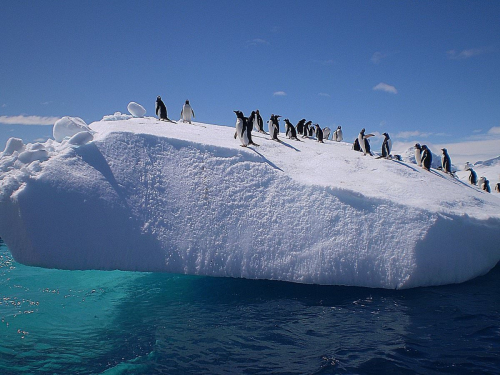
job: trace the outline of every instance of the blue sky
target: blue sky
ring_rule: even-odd
[[[500,147],[500,1],[93,1],[0,1],[0,143],[4,144],[9,136],[18,136],[28,141],[51,135],[51,125],[58,116],[77,116],[90,123],[117,111],[124,113],[130,100],[141,103],[152,116],[156,95],[162,95],[171,118],[178,119],[183,102],[189,99],[200,122],[234,126],[236,108],[247,114],[258,107],[266,121],[271,113],[278,113],[296,123],[301,117],[331,128],[342,125],[346,139],[355,138],[361,127],[372,133],[389,132],[394,141],[444,144],[474,140],[497,140]]]

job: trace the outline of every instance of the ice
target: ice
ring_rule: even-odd
[[[87,132],[77,132],[67,141],[28,145],[18,156],[18,151],[0,158],[0,233],[17,261],[29,265],[52,268],[150,271],[310,283],[390,288],[406,288],[462,282],[486,273],[500,261],[500,194],[486,193],[462,180],[436,170],[426,171],[409,161],[379,159],[353,151],[351,143],[326,141],[323,145],[307,138],[301,141],[286,140],[282,132],[279,136],[282,142],[271,141],[268,135],[254,133],[253,139],[261,146],[242,148],[234,138],[234,128],[207,124],[161,123],[152,118],[129,118],[91,123]],[[480,164],[485,171],[498,165],[492,162]]]
[[[24,144],[22,140],[23,139],[16,138],[10,137],[12,138],[9,138],[6,144],[6,146],[3,152],[3,156],[11,155],[15,152],[22,152],[24,149]]]
[[[144,117],[144,116],[146,113],[146,112],[145,108],[141,105],[135,102],[130,102],[127,107],[128,111],[132,114],[132,116],[139,118]]]
[[[71,137],[76,134],[82,131],[89,131],[88,125],[81,118],[65,116],[57,121],[54,125],[53,130],[53,134],[54,138],[57,142],[61,142],[67,137]]]
[[[125,114],[123,114],[120,112],[116,112],[112,115],[107,115],[103,117],[102,121],[116,121],[127,120],[133,117],[133,116]]]

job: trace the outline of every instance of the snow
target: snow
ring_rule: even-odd
[[[80,118],[74,117],[65,116],[57,121],[54,125],[53,130],[53,136],[56,141],[60,142],[67,137],[71,137],[76,134],[82,131],[88,131],[90,130],[84,120]]]
[[[3,152],[3,156],[11,155],[15,152],[22,152],[23,149],[24,151],[24,144],[22,140],[22,139],[12,137],[7,141],[6,146]]]
[[[466,178],[457,179],[436,170],[426,171],[403,157],[403,161],[379,159],[352,150],[351,143],[326,141],[323,145],[308,137],[299,141],[288,140],[280,133],[281,142],[271,141],[268,135],[253,132],[253,140],[261,146],[243,147],[234,138],[234,128],[194,122],[190,124],[161,122],[151,117],[136,118],[115,113],[89,125],[90,131],[73,133],[73,138],[26,146],[26,151],[7,154],[0,158],[0,234],[18,262],[29,265],[54,268],[152,271],[227,277],[280,280],[293,282],[390,288],[406,288],[462,282],[486,273],[500,261],[500,194],[484,192],[466,182]],[[19,157],[26,152],[45,151],[46,156]],[[496,168],[494,162],[482,168]]]
[[[127,107],[128,110],[131,115],[138,118],[143,118],[146,113],[146,112],[145,108],[141,105],[135,102],[130,102]]]

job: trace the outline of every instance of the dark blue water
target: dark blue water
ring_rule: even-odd
[[[347,287],[315,286],[279,282],[127,272],[77,271],[49,270],[23,266],[14,262],[7,248],[0,242],[0,374],[97,374],[349,374],[500,374],[500,269],[499,265],[487,275],[464,284],[402,291]]]

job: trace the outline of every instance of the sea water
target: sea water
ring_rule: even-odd
[[[6,246],[0,241],[0,374],[99,374],[414,374],[463,373],[500,374],[500,265],[484,276],[463,284],[400,291],[350,287],[306,285],[271,281],[112,271],[62,271],[23,266],[13,260]]]

